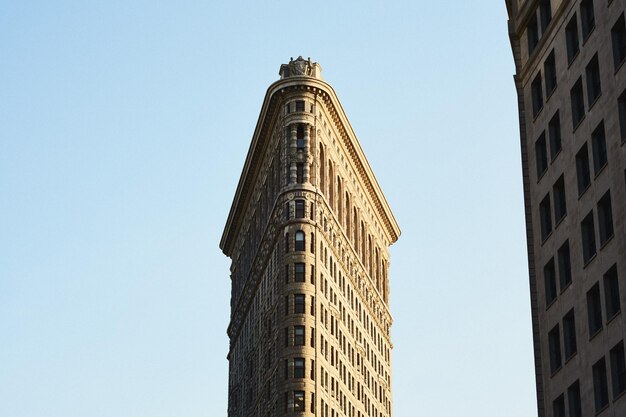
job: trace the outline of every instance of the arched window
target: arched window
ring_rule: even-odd
[[[310,250],[311,253],[315,253],[315,234],[313,233],[311,233],[311,237]]]
[[[298,251],[304,251],[305,249],[305,233],[302,231],[297,231],[295,234],[295,250]]]
[[[351,236],[351,225],[350,218],[351,216],[350,195],[346,190],[345,195],[345,225],[346,233],[348,237],[349,240]]]
[[[343,210],[342,197],[342,184],[341,179],[338,175],[337,178],[337,203],[336,212],[339,222],[342,223],[343,219],[343,213],[342,208]]]
[[[319,157],[320,165],[320,184],[321,192],[326,195],[326,190],[325,186],[326,182],[325,177],[326,169],[325,171],[326,160],[325,162],[324,150],[322,144],[320,144],[320,153]]]
[[[329,201],[331,209],[334,209],[334,171],[332,163],[333,162],[329,159],[328,163],[329,171],[329,176],[328,174],[329,180],[329,188],[328,193]]]
[[[358,233],[359,235],[358,226],[357,210],[355,207],[353,210],[353,236],[351,236],[353,240],[353,244],[355,248],[356,251],[358,251],[359,246]]]

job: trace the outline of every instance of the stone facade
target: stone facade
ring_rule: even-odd
[[[399,238],[400,230],[332,87],[321,79],[321,66],[300,57],[280,67],[280,80],[271,85],[268,89],[220,245],[224,253],[231,258],[231,321],[229,327],[229,417],[307,415],[327,417],[391,417],[391,349],[390,330],[392,319],[389,309],[389,246]]]
[[[626,303],[626,70],[626,28],[624,24],[625,0],[508,0],[509,32],[516,68],[515,81],[518,97],[532,316],[538,408],[539,416],[626,416],[626,368],[624,356],[626,324],[620,310]]]

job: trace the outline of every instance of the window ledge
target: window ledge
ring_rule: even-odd
[[[538,184],[541,180],[546,174],[548,170],[547,166],[538,176],[537,181]]]
[[[549,239],[553,233],[554,232],[554,228],[544,237],[541,242],[541,246],[543,246]]]
[[[560,365],[557,369],[552,372],[551,373],[550,377],[552,378],[553,377],[563,368],[563,365]]]
[[[586,115],[587,114],[583,115],[576,125],[573,128],[573,129],[572,133],[576,132],[576,131],[581,125],[585,119]]]
[[[621,310],[621,309],[616,312],[608,319],[607,320],[606,322],[607,328],[609,324],[613,322],[616,318],[620,316]]]
[[[607,404],[602,407],[602,408],[595,412],[596,417],[597,416],[599,415],[609,408],[609,404],[607,402]]]
[[[612,240],[614,236],[614,232],[603,242],[601,242],[600,246],[600,250],[603,250]]]
[[[597,256],[597,252],[596,252],[586,261],[584,261],[583,269],[585,269]]]
[[[547,91],[546,98],[546,104],[554,94],[558,86],[558,82],[557,84],[556,82],[553,88],[549,93]]]
[[[554,228],[555,231],[559,226],[562,222],[563,223],[567,216],[567,213],[564,213],[556,222]]]
[[[564,366],[571,361],[571,360],[577,356],[577,351],[576,351],[574,352],[570,355],[570,356],[565,359]]]
[[[608,165],[608,160],[603,166],[599,168],[599,169],[594,175],[594,180],[598,178],[598,176],[602,174],[602,173]]]
[[[570,281],[563,286],[560,291],[560,294],[562,294],[572,285],[572,281],[570,278]]]
[[[603,326],[600,327],[600,328],[595,331],[595,333],[594,333],[589,337],[589,341],[592,341],[597,335],[602,333],[603,329]]]
[[[602,96],[602,92],[600,92],[593,100],[589,105],[589,107],[588,111],[592,111],[591,110],[594,106],[599,100]]]
[[[586,43],[594,32],[596,27],[595,21],[594,20],[594,24],[586,35],[587,36],[583,36],[583,41],[582,45],[585,46]]]
[[[569,61],[568,64],[568,71],[571,66],[576,60],[576,59],[580,53],[580,46],[579,48]]]
[[[555,298],[548,303],[547,303],[546,307],[546,311],[549,310],[551,306],[555,304],[558,298],[559,297],[555,297]]]
[[[553,156],[551,154],[551,159],[550,164],[554,163],[554,162],[562,152],[562,145]]]
[[[540,115],[541,115],[544,108],[545,107],[543,103],[542,106],[538,109],[536,113],[533,112],[533,123],[535,123]]]
[[[591,186],[591,180],[580,192],[579,190],[578,199],[579,201],[581,198]]]
[[[621,398],[624,397],[626,397],[626,389],[616,395],[614,394],[613,402],[615,403],[617,401]]]
[[[624,64],[625,61],[626,63],[626,56],[625,56],[620,63],[616,66],[614,71],[614,75],[616,75]]]

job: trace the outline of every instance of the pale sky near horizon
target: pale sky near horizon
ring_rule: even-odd
[[[229,260],[219,251],[218,245],[267,87],[278,78],[279,65],[300,54],[322,64],[324,79],[334,87],[403,232],[391,251],[391,308],[393,315],[393,416],[533,417],[536,409],[516,94],[504,1],[221,2],[192,0],[170,1],[36,1],[0,2],[0,253],[0,417],[108,417],[225,416],[227,404],[227,328],[229,316]]]

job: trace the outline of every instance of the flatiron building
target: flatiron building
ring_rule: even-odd
[[[230,340],[229,350],[228,417],[258,416],[391,417],[391,316],[389,308],[389,246],[398,240],[400,230],[333,88],[321,78],[321,65],[300,57],[280,66],[280,79],[268,87],[219,247],[231,260],[231,317],[227,332]]]

